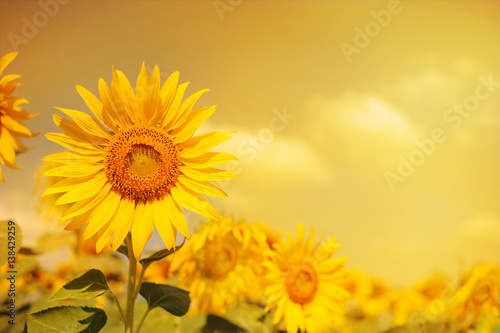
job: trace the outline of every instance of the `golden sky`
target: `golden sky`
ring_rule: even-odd
[[[266,221],[277,229],[294,231],[297,223],[316,227],[343,244],[338,254],[348,256],[347,267],[357,267],[397,285],[406,285],[439,269],[450,274],[481,261],[500,260],[500,135],[500,2],[496,1],[177,1],[0,0],[0,55],[16,50],[20,53],[4,73],[19,73],[24,84],[15,93],[31,101],[26,110],[41,115],[25,123],[35,132],[59,132],[52,120],[53,106],[89,111],[75,90],[77,83],[97,94],[97,81],[102,76],[109,84],[113,65],[134,81],[144,60],[149,70],[158,65],[164,79],[178,69],[182,81],[190,81],[189,93],[210,87],[197,106],[219,105],[216,113],[200,130],[238,131],[217,150],[232,152],[240,161],[227,167],[240,176],[222,185],[230,198],[210,200],[218,209],[230,215],[250,221]],[[31,149],[18,156],[17,163],[24,169],[12,171],[3,167],[6,184],[0,184],[0,219],[13,218],[23,227],[27,242],[33,243],[46,227],[36,215],[33,175],[43,156],[58,150],[58,146],[41,136],[23,141]],[[193,232],[201,218],[190,213],[190,228]],[[149,246],[160,245],[162,241],[155,235]]]

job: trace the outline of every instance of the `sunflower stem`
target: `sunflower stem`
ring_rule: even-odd
[[[111,290],[110,289],[111,294],[117,305],[120,315],[121,319],[126,323],[126,319],[124,313],[117,297],[115,293]]]
[[[129,270],[127,292],[127,301],[126,314],[125,329],[125,333],[132,333],[133,329],[134,309],[136,295],[136,281],[137,265],[137,261],[134,256],[131,235],[129,232],[126,238],[126,243],[128,251],[129,265]]]

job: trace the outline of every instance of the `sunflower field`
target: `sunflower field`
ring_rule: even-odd
[[[500,2],[483,0],[452,2],[443,0],[305,1],[206,0],[181,1],[0,0],[0,304],[0,332],[46,333],[147,332],[200,333],[500,333],[500,118]]]

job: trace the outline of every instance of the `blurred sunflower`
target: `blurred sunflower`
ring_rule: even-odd
[[[299,330],[310,333],[327,331],[332,329],[337,323],[340,314],[344,313],[345,302],[349,294],[340,284],[342,277],[342,269],[346,258],[329,259],[340,246],[332,236],[322,248],[319,243],[314,245],[314,228],[308,240],[304,240],[304,228],[300,223],[297,227],[297,242],[289,232],[289,241],[274,245],[275,250],[268,250],[269,259],[262,264],[269,270],[267,276],[271,284],[265,291],[268,301],[267,309],[276,309],[274,316],[274,323],[278,324],[284,316],[287,333],[295,333]]]
[[[451,320],[460,323],[460,328],[465,330],[474,326],[479,327],[483,325],[483,321],[487,323],[491,321],[491,319],[500,315],[500,265],[494,263],[478,265],[464,275],[452,300],[449,308]]]
[[[97,120],[82,111],[57,108],[74,120],[73,121],[54,115],[55,124],[65,133],[51,133],[44,135],[50,140],[73,151],[53,154],[43,157],[45,161],[58,162],[60,166],[47,171],[43,175],[66,178],[46,190],[43,195],[66,192],[56,200],[57,205],[73,204],[61,217],[60,222],[72,219],[66,226],[67,231],[77,229],[87,224],[84,234],[85,240],[98,233],[99,237],[96,246],[98,252],[113,239],[112,244],[114,251],[119,247],[131,228],[134,257],[139,258],[147,241],[156,227],[167,248],[174,246],[176,229],[187,237],[191,236],[181,206],[208,218],[219,219],[218,213],[200,193],[218,197],[227,197],[224,192],[209,182],[234,178],[234,174],[212,166],[236,159],[232,155],[207,151],[229,138],[228,133],[214,132],[193,136],[198,127],[215,112],[215,106],[198,108],[192,111],[194,104],[206,90],[201,90],[182,101],[188,82],[178,85],[178,72],[173,73],[160,88],[160,73],[157,66],[148,74],[143,63],[134,91],[125,75],[119,71],[112,70],[113,77],[110,88],[101,78],[98,85],[101,101],[80,85],[77,90]]]
[[[225,218],[221,221],[208,221],[202,224],[187,244],[176,253],[172,260],[171,270],[178,273],[180,283],[185,289],[190,291],[193,302],[193,310],[202,312],[207,314],[224,315],[228,307],[243,299],[255,285],[261,262],[263,258],[262,250],[268,248],[265,242],[265,236],[256,230],[251,228],[242,221],[237,222],[230,218]]]
[[[26,99],[10,96],[21,83],[11,81],[20,77],[21,75],[11,74],[0,77],[0,163],[10,168],[19,169],[20,167],[14,164],[16,155],[15,149],[20,150],[26,150],[26,148],[19,139],[21,137],[29,138],[35,136],[31,132],[21,121],[36,117],[39,114],[29,114],[18,105],[29,103]],[[0,58],[0,76],[4,70],[17,55],[17,52],[11,52]],[[5,182],[1,168],[0,169],[0,181]]]

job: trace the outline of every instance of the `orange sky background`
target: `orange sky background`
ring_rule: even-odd
[[[31,101],[26,110],[41,115],[25,123],[36,133],[59,132],[52,120],[53,106],[89,111],[75,90],[77,83],[97,94],[97,83],[100,76],[110,83],[112,66],[124,72],[134,83],[144,59],[149,70],[157,63],[164,79],[178,69],[181,81],[190,81],[189,94],[204,88],[212,89],[199,100],[198,106],[218,105],[218,110],[200,130],[238,131],[217,150],[232,152],[240,163],[228,166],[240,176],[222,185],[230,198],[210,200],[221,212],[250,221],[266,221],[277,229],[294,231],[297,223],[316,227],[343,244],[338,254],[348,256],[347,267],[357,267],[397,285],[407,285],[439,269],[451,274],[482,261],[500,260],[500,136],[500,1],[312,1],[93,1],[73,0],[17,1],[0,0],[0,55],[18,49],[19,55],[4,73],[19,73],[24,84],[15,94]],[[24,169],[12,171],[2,166],[7,183],[0,185],[0,219],[12,218],[22,226],[27,244],[34,243],[47,227],[36,215],[33,174],[43,156],[60,149],[41,135],[23,142],[31,149],[17,157],[17,163]],[[190,213],[190,231],[194,231],[201,218]],[[162,242],[156,234],[149,246],[159,246]],[[411,160],[418,164],[404,169]],[[370,36],[359,36],[367,28]]]

